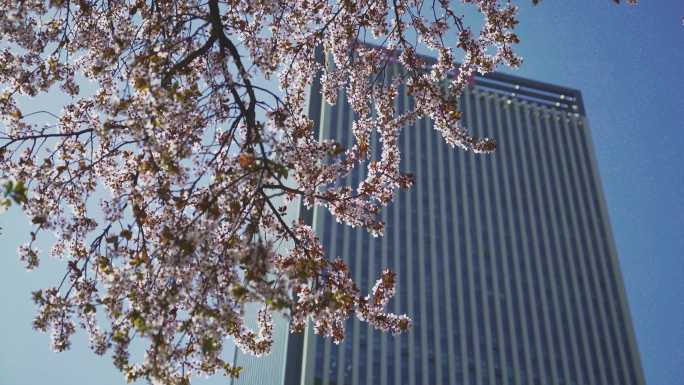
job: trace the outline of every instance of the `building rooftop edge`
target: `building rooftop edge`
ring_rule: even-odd
[[[475,79],[475,85],[482,88],[537,103],[573,113],[577,113],[586,116],[581,91],[577,89],[509,74],[497,71],[493,71],[484,75],[476,74]],[[431,64],[436,62],[436,58],[425,54],[418,54],[422,59]],[[380,49],[386,49],[376,44],[364,42],[363,45],[373,48]]]

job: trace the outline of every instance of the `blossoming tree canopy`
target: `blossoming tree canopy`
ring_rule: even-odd
[[[392,201],[398,189],[411,187],[411,176],[400,173],[398,141],[402,128],[429,116],[448,144],[477,152],[494,151],[494,140],[473,138],[459,125],[458,96],[476,72],[486,73],[502,63],[514,67],[522,61],[513,53],[517,8],[510,2],[492,0],[434,1],[232,0],[70,0],[0,0],[0,117],[0,168],[4,186],[3,206],[16,202],[34,225],[19,254],[28,269],[37,267],[41,256],[35,244],[46,231],[57,236],[49,254],[66,262],[66,273],[55,286],[32,293],[39,310],[33,327],[51,331],[54,350],[66,350],[77,325],[89,333],[91,347],[97,355],[112,349],[114,363],[130,381],[141,377],[166,383],[188,383],[191,375],[217,373],[237,376],[240,370],[224,360],[222,346],[228,336],[244,351],[257,355],[268,353],[272,344],[272,311],[289,316],[291,331],[302,331],[309,319],[316,333],[339,342],[344,338],[344,322],[351,314],[381,330],[399,333],[410,328],[410,318],[383,311],[395,288],[395,274],[386,269],[368,295],[359,291],[343,261],[327,256],[313,230],[302,222],[286,220],[287,203],[299,198],[306,207],[323,206],[340,222],[382,235],[378,211]],[[335,104],[338,90],[344,90],[356,117],[350,128],[356,143],[348,149],[332,140],[319,140],[304,107],[307,91],[317,78],[326,102]],[[25,101],[45,93],[60,93],[66,101],[60,112]],[[398,112],[393,107],[402,83],[415,101],[410,110]],[[251,302],[261,304],[255,331],[245,326],[244,305]],[[464,8],[480,14],[485,22],[478,32],[464,24]],[[342,183],[351,170],[367,166],[366,178],[354,187]],[[128,351],[136,338],[145,346],[144,359],[135,363]],[[437,61],[431,65],[416,53],[419,48],[436,52]],[[403,69],[391,79],[383,75],[389,61]],[[262,86],[276,76],[279,91]],[[380,138],[376,149],[370,139],[373,132]],[[373,150],[380,154],[377,160],[368,159]],[[93,91],[80,90],[86,83]]]

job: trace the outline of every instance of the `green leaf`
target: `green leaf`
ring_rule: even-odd
[[[211,337],[207,337],[202,340],[201,346],[202,352],[206,354],[210,354],[214,352],[218,349],[218,345],[216,341],[212,338]]]
[[[113,334],[112,339],[113,341],[119,343],[123,343],[127,342],[128,338],[127,332],[121,331],[122,330],[118,330]]]
[[[137,311],[133,310],[129,315],[129,317],[131,321],[131,323],[140,333],[144,334],[144,333],[147,329],[147,328],[144,317]]]

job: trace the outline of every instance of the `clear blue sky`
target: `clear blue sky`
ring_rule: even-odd
[[[522,42],[519,51],[525,59],[523,67],[513,73],[521,76],[580,89],[583,93],[593,135],[643,364],[648,385],[683,385],[684,381],[684,27],[684,0],[643,1],[638,7],[616,6],[609,0],[587,0],[557,1],[546,0],[538,7],[523,6],[519,31]],[[54,282],[60,265],[45,258],[41,269],[31,273],[25,272],[16,258],[15,248],[24,240],[28,227],[25,220],[14,210],[0,216],[2,255],[0,259],[0,385],[63,384],[125,384],[109,359],[97,358],[88,351],[86,339],[81,335],[74,341],[74,350],[60,354],[52,353],[48,346],[48,335],[34,333],[30,326],[35,311],[29,299],[30,291]]]

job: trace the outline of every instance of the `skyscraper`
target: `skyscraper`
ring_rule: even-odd
[[[362,291],[367,292],[384,266],[398,273],[398,291],[388,310],[409,314],[415,322],[411,331],[398,337],[381,333],[356,320],[347,321],[347,337],[340,346],[314,335],[310,328],[303,337],[289,336],[287,347],[279,346],[278,361],[284,364],[274,383],[313,385],[373,384],[384,385],[460,384],[477,385],[644,385],[644,380],[584,108],[580,91],[496,73],[478,79],[461,97],[464,124],[474,135],[493,137],[499,142],[495,154],[478,155],[448,148],[427,118],[404,130],[401,139],[402,169],[415,175],[415,188],[401,194],[382,214],[386,224],[385,237],[377,239],[360,230],[337,224],[324,209],[306,214],[320,236],[329,255],[345,259]],[[324,138],[333,138],[344,145],[351,145],[350,125],[353,117],[342,92],[335,107],[325,104],[315,86],[311,93],[310,112]],[[410,107],[412,100],[406,94],[397,101],[398,111]],[[345,182],[356,185],[362,176],[358,170]]]

